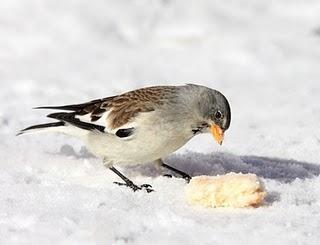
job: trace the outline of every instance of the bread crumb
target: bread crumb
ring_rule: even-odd
[[[257,207],[262,203],[267,194],[262,184],[255,174],[244,174],[230,173],[222,176],[201,176],[193,177],[186,188],[186,196],[189,204],[212,208],[217,207],[233,207],[237,208],[252,207]]]

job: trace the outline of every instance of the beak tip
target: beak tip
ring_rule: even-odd
[[[217,125],[212,125],[211,130],[212,133],[215,139],[219,145],[222,145],[224,136],[224,131]]]

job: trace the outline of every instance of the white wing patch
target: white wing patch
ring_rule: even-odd
[[[108,118],[108,117],[111,111],[108,111],[104,112],[99,120],[93,121],[92,122],[91,113],[84,115],[77,115],[74,117],[80,120],[80,121],[88,123],[105,127],[105,132],[111,134],[116,134],[116,132],[120,129],[133,128],[137,125],[136,124],[135,122],[130,122],[118,128],[112,129],[110,125],[112,124]]]

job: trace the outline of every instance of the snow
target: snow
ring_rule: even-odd
[[[320,133],[319,129],[320,113],[320,68],[320,18],[319,14],[320,2],[316,0],[241,1],[179,0],[132,0],[97,1],[2,0],[0,4],[0,167],[0,244],[224,244],[318,244],[320,225]],[[168,157],[167,162],[193,175],[206,174],[214,175],[232,172],[255,173],[261,177],[269,193],[265,205],[257,209],[204,209],[187,206],[184,197],[185,182],[176,178],[168,179],[161,176],[162,172],[150,164],[121,169],[137,183],[151,183],[156,192],[150,193],[129,191],[111,183],[119,179],[85,150],[80,142],[66,136],[50,134],[15,137],[18,130],[35,123],[46,122],[44,111],[32,111],[32,107],[80,102],[116,94],[143,86],[163,84],[181,84],[190,82],[206,85],[222,91],[230,100],[233,118],[223,146],[217,146],[210,135],[197,136],[175,154]]]

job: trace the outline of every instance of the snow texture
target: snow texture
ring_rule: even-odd
[[[0,167],[0,244],[217,244],[320,244],[320,132],[319,128],[320,114],[320,27],[320,0],[236,1],[184,0],[98,0],[94,1],[82,0],[51,1],[47,0],[2,0],[0,4]],[[222,91],[230,100],[233,118],[223,146],[217,146],[210,135],[197,136],[175,154],[168,157],[167,163],[195,175],[214,175],[232,172],[255,173],[261,177],[270,194],[264,206],[257,209],[202,209],[188,206],[184,198],[185,182],[176,178],[168,179],[162,176],[162,172],[151,164],[121,169],[136,182],[153,184],[156,193],[134,192],[111,183],[120,179],[103,167],[101,161],[88,153],[80,142],[62,135],[46,134],[15,137],[18,130],[35,123],[47,122],[45,112],[30,110],[34,106],[68,104],[104,97],[148,85],[184,84],[188,82],[202,84]]]

